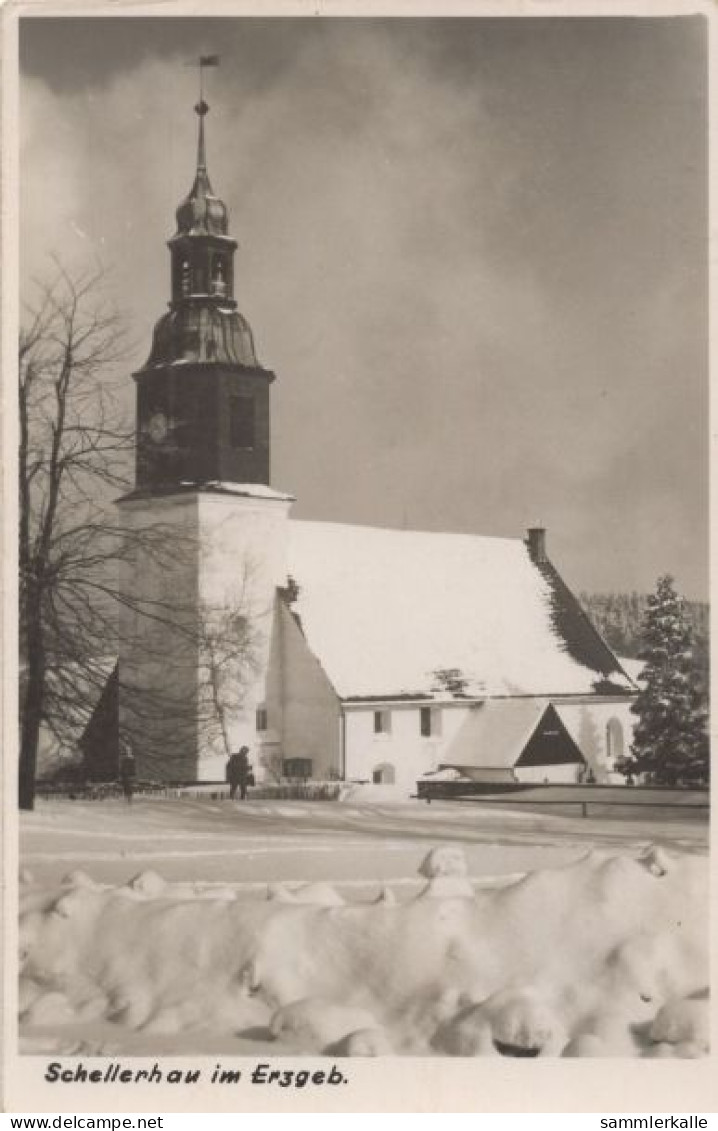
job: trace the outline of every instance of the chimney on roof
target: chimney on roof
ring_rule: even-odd
[[[546,551],[546,530],[542,527],[533,527],[528,529],[527,534],[526,542],[531,560],[536,564],[546,563],[548,559]]]

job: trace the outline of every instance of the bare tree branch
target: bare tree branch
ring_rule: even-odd
[[[189,600],[184,605],[175,592],[149,597],[120,584],[119,573],[140,560],[160,576],[196,559],[199,551],[189,535],[160,520],[142,529],[116,524],[110,517],[111,493],[130,488],[135,442],[133,423],[125,417],[119,392],[127,378],[119,369],[128,345],[121,318],[104,299],[104,273],[97,269],[73,278],[58,261],[51,281],[37,283],[36,299],[27,306],[19,341],[19,430],[21,718],[20,806],[33,808],[40,732],[43,725],[65,748],[77,745],[116,666],[120,618],[131,653],[142,658],[140,666],[160,673],[153,679],[140,679],[131,670],[115,672],[118,692],[129,709],[127,727],[142,736],[143,764],[151,771],[167,770],[167,741],[161,736],[191,732],[202,746],[229,750],[232,718],[240,712],[248,687],[256,675],[259,637],[250,599],[251,571],[248,567],[236,601],[228,606],[199,608]],[[182,695],[183,673],[191,673],[197,689],[191,701]]]

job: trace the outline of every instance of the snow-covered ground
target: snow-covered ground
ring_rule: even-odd
[[[357,1055],[701,1055],[707,1050],[707,824],[700,820],[592,820],[483,809],[471,804],[275,803],[139,799],[130,807],[121,802],[44,801],[21,821],[22,1048],[28,1052],[107,1054],[302,1052]]]

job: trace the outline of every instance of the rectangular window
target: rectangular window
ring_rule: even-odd
[[[386,734],[391,732],[391,712],[384,710],[382,711],[374,711],[374,734]]]
[[[428,707],[422,707],[420,710],[420,732],[422,737],[430,737],[441,733],[441,717],[439,709]]]
[[[229,398],[229,440],[231,447],[242,449],[253,449],[255,445],[255,405],[254,400],[251,396],[235,395]]]
[[[268,713],[266,707],[258,707],[256,711],[256,732],[262,732],[268,730]]]
[[[312,760],[307,758],[290,758],[283,761],[283,776],[287,778],[306,780],[312,777]]]

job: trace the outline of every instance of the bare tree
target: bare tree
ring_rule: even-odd
[[[258,650],[257,631],[253,619],[245,613],[234,609],[204,609],[199,623],[200,645],[200,709],[199,713],[200,745],[211,750],[221,744],[222,751],[228,755],[232,752],[232,723],[242,711],[249,688],[258,671]]]
[[[180,782],[193,779],[197,771],[196,759],[230,754],[236,746],[237,732],[245,721],[246,700],[261,666],[262,639],[261,620],[249,600],[240,599],[226,603],[194,605],[168,599],[167,605],[148,611],[136,597],[138,636],[135,640],[124,639],[128,671],[121,660],[117,684],[122,700],[119,724],[123,735],[137,752],[144,779]],[[178,561],[175,538],[174,565]]]
[[[38,287],[37,302],[27,310],[19,346],[19,416],[21,725],[19,795],[20,808],[33,808],[40,730],[46,726],[62,748],[76,746],[115,667],[120,620],[125,638],[144,671],[157,667],[161,677],[144,681],[131,671],[115,673],[115,690],[131,706],[118,725],[130,741],[142,734],[143,763],[151,770],[167,759],[168,744],[189,730],[204,744],[228,749],[231,716],[238,711],[257,666],[257,629],[250,598],[250,568],[246,565],[235,600],[223,606],[199,608],[190,600],[184,603],[171,584],[152,598],[119,581],[122,570],[136,571],[138,559],[157,576],[171,578],[196,559],[199,551],[191,534],[158,520],[140,528],[118,523],[109,506],[113,497],[130,486],[135,435],[118,395],[127,378],[118,371],[127,344],[120,317],[104,300],[102,271],[73,278],[58,264],[53,282]],[[179,674],[183,666],[197,683],[197,696],[186,700]]]
[[[263,751],[259,760],[261,765],[270,781],[274,784],[280,784],[284,778],[285,760],[281,750],[274,749]]]
[[[103,680],[85,634],[110,615],[107,598],[109,565],[116,551],[119,537],[107,521],[103,505],[109,490],[126,484],[132,438],[118,405],[112,373],[123,354],[125,338],[119,316],[100,299],[102,276],[97,272],[73,280],[58,264],[53,282],[38,287],[37,301],[27,312],[19,343],[19,545],[21,700],[19,799],[21,808],[33,808],[40,727],[47,720],[57,733],[70,725],[80,706],[68,692],[68,680],[77,688],[84,680],[98,692]]]
[[[186,531],[177,518],[172,531],[166,531],[145,514],[142,527],[128,533],[128,541],[136,558],[129,580],[151,574],[152,584],[141,587],[154,598],[143,597],[126,581],[121,606],[121,641],[118,689],[121,699],[120,722],[123,735],[135,749],[145,779],[180,782],[194,780],[198,772],[197,760],[227,755],[247,727],[246,702],[258,676],[271,625],[272,602],[257,562],[247,553],[233,553],[218,576],[215,555],[216,543],[228,537],[224,524],[214,528],[214,537],[199,542],[195,526]],[[159,533],[159,551],[170,550],[160,569],[156,554],[146,550],[145,538]]]

